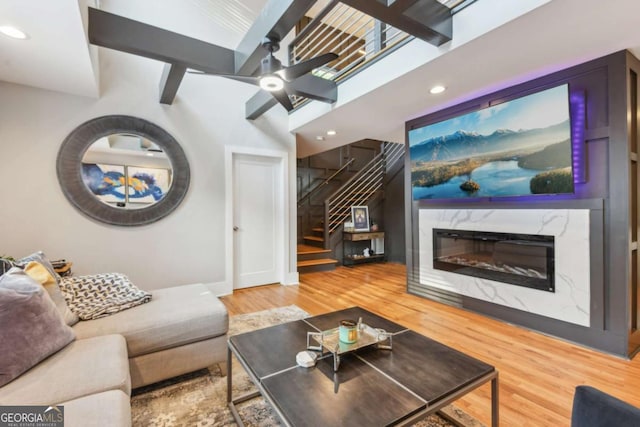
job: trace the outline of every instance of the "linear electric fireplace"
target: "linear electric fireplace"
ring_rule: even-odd
[[[555,293],[554,274],[554,236],[457,230],[437,229],[433,228],[433,268],[469,276],[478,277]]]

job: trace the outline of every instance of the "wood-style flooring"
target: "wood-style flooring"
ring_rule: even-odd
[[[293,304],[314,315],[358,305],[495,366],[499,370],[500,426],[569,426],[575,385],[586,384],[596,387],[636,406],[640,406],[640,356],[629,361],[503,322],[406,293],[405,265],[387,263],[361,265],[352,268],[338,267],[335,271],[302,274],[299,286],[272,285],[240,290],[222,298],[231,315],[246,313]],[[490,387],[488,383],[454,404],[485,424],[490,425]]]

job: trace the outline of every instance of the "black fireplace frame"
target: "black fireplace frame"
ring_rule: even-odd
[[[515,233],[487,232],[467,230],[460,230],[432,228],[433,252],[433,268],[458,274],[492,280],[513,285],[520,286],[555,293],[555,261],[554,236],[521,234]],[[517,245],[521,245],[534,243],[546,248],[546,264],[547,278],[544,279],[503,272],[443,261],[437,258],[438,252],[438,235],[448,238],[486,241],[491,242],[507,242]]]

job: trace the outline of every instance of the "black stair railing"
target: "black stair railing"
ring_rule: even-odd
[[[330,236],[351,217],[351,206],[359,206],[366,205],[383,189],[385,173],[404,158],[404,145],[386,142],[382,151],[341,187],[324,201],[324,213],[323,236],[325,249],[330,249]]]
[[[330,176],[326,178],[320,183],[315,186],[309,190],[302,196],[297,200],[297,204],[298,208],[300,208],[304,200],[308,198],[312,195],[316,193],[327,185],[334,179],[348,168],[355,160],[355,158],[351,158],[348,162]],[[308,188],[312,186],[310,184]]]

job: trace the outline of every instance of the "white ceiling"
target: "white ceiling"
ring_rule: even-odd
[[[339,134],[313,149],[324,149],[366,138],[403,141],[405,121],[479,95],[623,49],[631,49],[636,55],[640,55],[640,0],[550,0],[548,3],[465,44],[450,50],[443,49],[439,57],[361,96],[342,101],[331,107],[325,105],[304,107],[293,115],[310,116],[302,120],[293,118],[291,130],[297,132],[299,141],[315,144],[315,136],[335,128]],[[98,96],[96,49],[87,43],[85,29],[87,4],[92,4],[97,0],[0,0],[0,25],[15,25],[30,35],[27,41],[13,40],[0,35],[0,80],[84,96]],[[102,9],[226,47],[235,48],[267,0],[98,0]],[[431,97],[426,91],[434,82],[444,83],[449,89],[443,94]],[[485,2],[507,6],[515,0],[479,0],[465,11]],[[315,108],[323,114],[308,114],[303,110]],[[340,86],[339,93],[346,93],[348,81]],[[517,0],[532,3],[536,0]]]
[[[0,34],[0,80],[73,94],[94,97],[98,95],[98,85],[84,28],[82,14],[86,12],[86,4],[92,4],[93,0],[61,0],[49,1],[27,0],[0,0],[0,25],[14,25],[28,34],[28,40],[15,40]]]
[[[86,36],[87,6],[95,7],[133,19],[232,49],[236,47],[265,4],[267,0],[0,0],[0,25],[13,25],[30,35],[27,40],[14,40],[0,34],[0,81],[4,81],[83,96],[97,97],[99,93],[99,70],[94,70],[98,63],[96,55],[99,49],[89,44]]]

